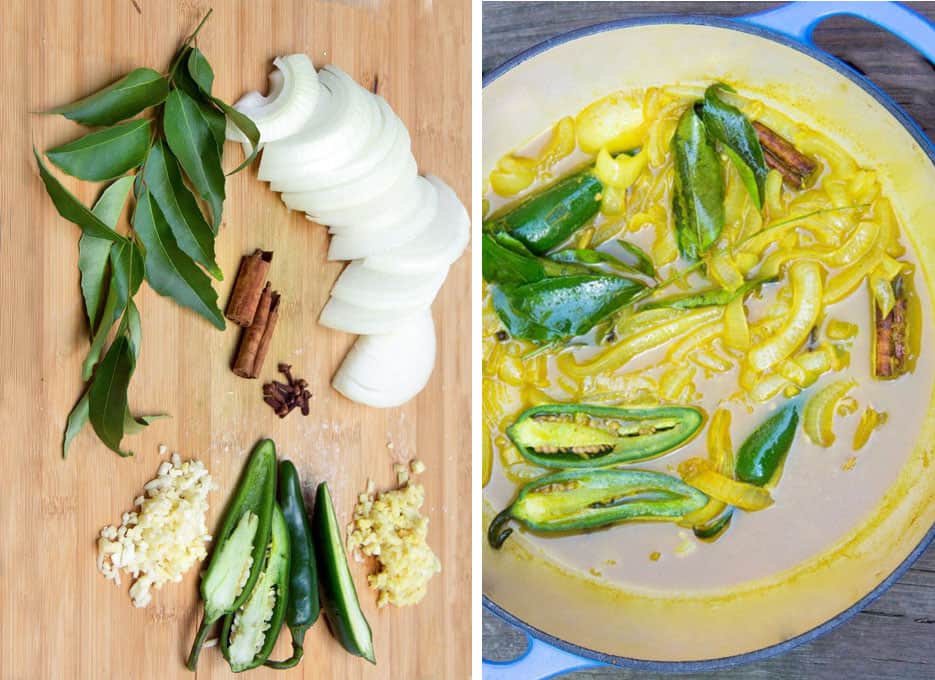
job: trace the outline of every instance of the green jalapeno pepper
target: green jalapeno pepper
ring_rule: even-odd
[[[270,541],[259,578],[243,605],[225,617],[220,638],[220,647],[233,672],[240,672],[258,667],[265,662],[277,640],[282,626],[289,596],[290,564],[290,537],[282,511],[278,505],[274,505],[272,517]]]
[[[287,459],[279,464],[278,499],[289,534],[291,550],[289,586],[289,596],[286,611],[286,621],[292,636],[292,656],[282,661],[264,661],[265,665],[278,669],[288,669],[298,664],[304,653],[303,645],[306,632],[317,620],[320,611],[318,579],[311,530],[298,474],[294,464]]]
[[[598,212],[603,185],[590,168],[564,178],[522,201],[519,205],[500,216],[484,224],[484,232],[506,231],[522,242],[534,254],[541,255],[562,244]]]
[[[209,563],[202,577],[200,589],[205,611],[187,662],[187,668],[195,670],[201,649],[214,622],[241,607],[252,591],[260,574],[269,541],[276,488],[276,455],[274,442],[266,438],[255,446],[219,531],[214,536],[214,546]]]
[[[773,478],[786,456],[795,437],[799,418],[797,404],[789,403],[766,420],[745,440],[738,453],[735,468],[735,474],[738,480],[759,486],[763,486]]]
[[[683,445],[692,439],[699,431],[704,421],[703,412],[693,407],[672,406],[638,409],[628,409],[576,404],[546,404],[533,407],[522,413],[514,424],[507,428],[507,435],[524,458],[537,465],[550,468],[587,468],[604,467],[656,457]]]
[[[332,500],[326,483],[322,481],[317,490],[313,518],[313,529],[315,537],[315,547],[320,580],[322,608],[332,634],[349,653],[362,657],[375,664],[371,629],[361,609],[347,560]]]
[[[512,532],[512,528],[503,528],[511,520],[516,520],[532,530],[542,532],[568,532],[588,530],[630,520],[648,520],[675,521],[688,513],[699,509],[707,503],[708,496],[671,475],[651,471],[627,469],[597,469],[593,470],[566,470],[536,479],[522,487],[513,503],[495,517],[488,528],[488,541],[493,548],[499,549]]]

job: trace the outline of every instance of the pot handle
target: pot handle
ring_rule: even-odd
[[[527,649],[521,656],[511,661],[500,662],[483,659],[482,680],[546,680],[568,672],[583,670],[604,665],[602,663],[567,652],[527,634]]]
[[[778,8],[736,18],[742,21],[776,31],[813,47],[812,32],[819,22],[830,16],[843,15],[854,16],[874,24],[898,37],[925,56],[931,63],[935,64],[935,26],[924,17],[900,3],[892,2],[792,2]]]

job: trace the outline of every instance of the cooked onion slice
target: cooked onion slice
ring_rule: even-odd
[[[422,308],[403,312],[367,309],[332,297],[325,306],[318,320],[323,326],[348,333],[361,335],[372,334],[383,334],[391,332],[422,312]]]
[[[747,363],[755,372],[763,372],[773,367],[788,357],[800,346],[804,343],[819,317],[822,310],[822,269],[815,261],[806,260],[793,263],[789,275],[793,293],[792,308],[783,325],[777,333],[751,349],[747,356]]]
[[[320,89],[318,75],[308,56],[304,54],[294,54],[274,59],[274,69],[269,75],[269,93],[265,97],[257,91],[248,92],[234,105],[235,109],[248,116],[256,125],[260,133],[260,144],[266,144],[292,135],[302,128],[313,114],[318,100]],[[228,121],[227,138],[249,146],[248,139]]]
[[[450,266],[463,252],[468,242],[470,227],[468,214],[455,193],[438,177],[430,175],[426,178],[438,191],[438,209],[433,220],[409,242],[366,258],[365,265],[370,269],[392,273],[407,273],[436,271]]]
[[[358,339],[339,368],[332,382],[334,388],[351,400],[380,408],[395,407],[408,401],[424,388],[433,370],[436,350],[436,337],[430,310],[424,310],[391,333],[380,335],[366,335]]]
[[[436,272],[409,274],[393,274],[367,269],[361,261],[355,261],[348,265],[336,282],[331,293],[333,297],[366,309],[381,310],[406,310],[429,306],[437,294],[447,274],[447,268]]]
[[[806,404],[804,413],[803,428],[808,437],[813,443],[826,448],[831,446],[835,440],[835,435],[832,428],[834,416],[838,402],[851,390],[857,385],[857,381],[852,378],[831,382],[813,395]]]

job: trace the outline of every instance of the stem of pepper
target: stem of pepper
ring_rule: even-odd
[[[301,642],[297,642],[296,638],[294,633],[292,645],[293,647],[293,653],[291,657],[281,661],[271,661],[267,660],[264,664],[266,666],[274,669],[281,670],[292,668],[298,664],[304,655],[304,650]]]
[[[501,548],[506,539],[512,534],[513,530],[512,528],[501,529],[512,519],[511,510],[512,506],[509,506],[498,514],[492,521],[488,529],[488,541],[492,548],[497,549]]]
[[[199,627],[188,659],[186,665],[189,670],[194,672],[196,669],[200,652],[206,640],[211,627],[214,622],[208,622],[206,614],[202,619],[201,623]]]

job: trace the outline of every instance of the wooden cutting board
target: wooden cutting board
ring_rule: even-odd
[[[470,357],[469,254],[455,264],[433,309],[440,353],[431,382],[418,398],[401,408],[380,411],[351,403],[330,388],[330,379],[355,338],[320,327],[316,319],[343,264],[326,262],[326,230],[287,210],[252,169],[229,178],[217,256],[226,279],[216,286],[225,303],[242,253],[258,247],[275,251],[270,277],[283,295],[283,310],[261,381],[239,380],[227,369],[239,332],[231,326],[223,332],[144,286],[136,298],[142,313],[143,349],[131,389],[131,406],[143,413],[166,412],[173,416],[126,440],[136,456],[121,460],[85,430],[64,461],[59,449],[67,414],[81,393],[80,366],[88,346],[77,272],[78,228],[57,215],[38,178],[30,147],[46,149],[83,134],[80,127],[60,117],[28,114],[84,96],[140,65],[164,70],[178,45],[209,8],[209,0],[13,1],[2,3],[0,152],[0,430],[4,444],[0,515],[0,675],[4,680],[50,678],[191,678],[183,663],[198,622],[198,567],[157,593],[149,609],[134,609],[126,591],[103,578],[96,569],[96,539],[101,526],[118,522],[161,462],[158,445],[204,461],[220,488],[210,496],[209,528],[214,528],[253,444],[261,437],[273,437],[281,454],[295,461],[309,490],[321,480],[329,481],[342,527],[349,520],[356,497],[371,477],[380,489],[394,484],[393,463],[419,456],[424,462],[429,541],[443,565],[421,606],[378,610],[365,578],[372,565],[352,563],[352,571],[374,634],[377,667],[344,652],[320,621],[307,635],[305,661],[286,676],[260,668],[248,677],[440,679],[468,677],[470,642]],[[306,51],[318,67],[331,61],[383,95],[409,127],[420,172],[438,174],[470,203],[470,3],[465,0],[306,2],[299,0],[232,2],[214,1],[214,13],[196,41],[216,70],[215,93],[230,102],[249,89],[264,89],[272,57]],[[273,378],[277,361],[290,362],[314,392],[311,415],[278,419],[261,400],[261,382]],[[197,678],[224,678],[230,673],[217,648],[203,652]],[[100,189],[66,178],[65,184],[89,205]],[[225,158],[229,169],[242,159],[239,146],[228,143]],[[287,635],[283,635],[274,656],[288,655]]]

